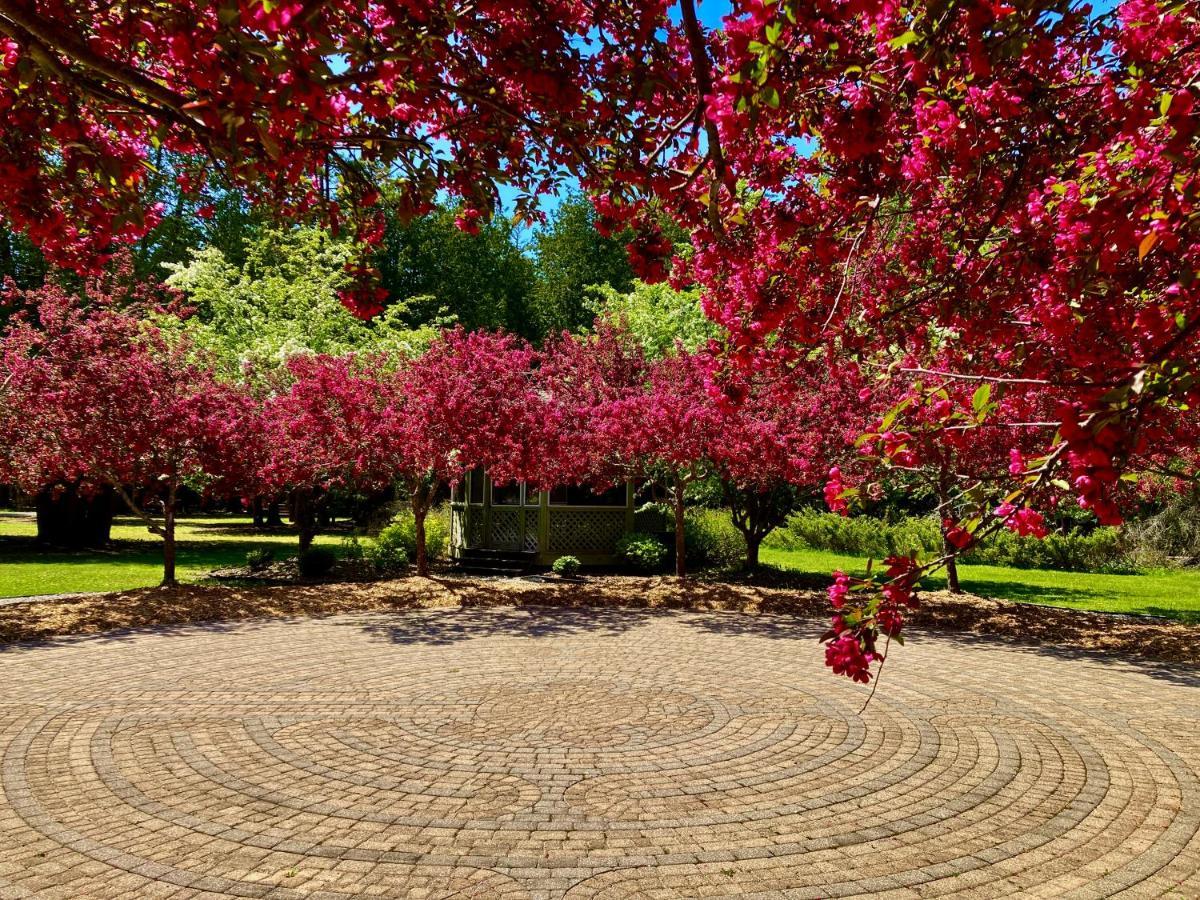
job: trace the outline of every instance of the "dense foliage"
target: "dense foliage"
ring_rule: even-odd
[[[763,371],[792,373],[779,382],[800,394],[812,380],[808,362],[859,385],[856,404],[830,403],[831,417],[864,432],[857,458],[826,468],[829,506],[841,512],[900,481],[934,493],[944,546],[929,560],[895,555],[866,583],[837,577],[827,659],[836,671],[865,682],[902,626],[921,576],[1000,530],[1037,537],[1054,507],[1075,502],[1103,524],[1119,523],[1129,498],[1121,475],[1149,470],[1194,476],[1200,380],[1200,19],[1195,3],[1125,0],[1103,14],[1076,0],[808,3],[737,0],[720,30],[706,31],[692,1],[590,3],[573,0],[398,4],[364,0],[96,5],[89,0],[0,0],[0,219],[82,274],[100,271],[116,245],[140,241],[163,219],[162,176],[173,179],[200,216],[230,190],[289,220],[318,220],[371,246],[450,197],[458,230],[486,236],[503,192],[518,217],[536,218],[535,197],[574,182],[590,193],[600,235],[622,236],[634,275],[699,290],[705,312],[729,334],[725,352],[633,353],[596,338],[553,341],[541,389],[508,394],[513,426],[468,419],[469,393],[490,365],[507,391],[533,382],[535,351],[529,346],[475,347],[486,363],[467,363],[452,339],[428,353],[434,385],[415,406],[454,398],[423,432],[425,470],[447,474],[446,448],[512,476],[603,481],[637,472],[671,490],[681,531],[683,490],[717,464],[708,451]],[[379,315],[389,297],[367,252],[352,261],[342,300],[362,316]],[[671,215],[692,243],[681,253],[661,225]],[[465,365],[465,379],[439,372],[438,366]]]
[[[175,583],[175,507],[184,485],[215,493],[234,491],[252,475],[253,458],[242,451],[245,440],[253,431],[254,406],[247,395],[216,380],[210,370],[189,360],[186,346],[168,344],[158,330],[117,305],[122,298],[108,293],[104,284],[91,284],[88,307],[54,286],[18,298],[26,304],[7,329],[0,350],[4,376],[0,384],[0,480],[17,484],[32,493],[56,484],[79,484],[84,491],[110,487],[164,544],[164,585]]]
[[[265,375],[283,366],[291,356],[306,352],[335,355],[365,351],[416,355],[436,337],[435,323],[410,328],[406,319],[412,301],[391,303],[382,315],[368,322],[352,315],[341,302],[340,295],[350,287],[352,279],[345,269],[354,252],[346,243],[332,240],[328,233],[318,229],[306,228],[288,231],[263,230],[248,238],[241,266],[235,266],[215,247],[194,251],[189,263],[171,265],[167,285],[181,292],[192,312],[185,320],[170,323],[184,332],[195,346],[210,352],[225,376],[237,376],[249,368]]]

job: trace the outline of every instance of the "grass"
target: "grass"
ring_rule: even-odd
[[[1192,569],[1158,570],[1141,574],[1095,574],[1037,569],[1018,569],[995,566],[961,564],[958,570],[963,590],[980,596],[1080,610],[1161,616],[1192,623],[1200,623],[1200,571]],[[866,571],[866,558],[815,550],[787,550],[765,547],[761,551],[762,562],[787,570],[812,573],[828,573],[836,568],[860,576]],[[939,574],[925,579],[925,587],[932,589],[944,589],[945,575]]]
[[[0,598],[44,594],[127,590],[158,585],[162,575],[161,541],[135,519],[117,517],[112,530],[113,548],[104,551],[48,552],[37,549],[31,541],[37,535],[34,517],[0,513]],[[266,532],[256,530],[249,518],[232,515],[181,519],[177,526],[177,576],[181,582],[196,581],[211,569],[244,564],[248,551],[262,547],[275,548],[278,559],[296,554],[297,536],[287,527]],[[341,541],[337,535],[318,535],[315,544],[336,547]]]
[[[37,529],[32,516],[0,513],[0,598],[44,594],[127,590],[154,586],[161,580],[161,543],[133,518],[117,518],[112,531],[113,547],[108,551],[42,552],[32,544]],[[1200,570],[1164,570],[1134,575],[1093,574],[962,564],[959,578],[965,590],[981,596],[1081,610],[1161,616],[1200,624]],[[266,532],[256,530],[247,516],[215,516],[183,519],[178,524],[177,574],[182,582],[196,581],[212,569],[243,564],[249,550],[263,547],[274,548],[279,559],[296,553],[296,534],[287,527]],[[762,562],[784,569],[827,576],[834,568],[862,575],[867,559],[815,550],[786,550],[763,547]],[[340,535],[318,535],[317,546],[338,547]],[[944,576],[927,578],[926,587],[937,589],[945,587]]]

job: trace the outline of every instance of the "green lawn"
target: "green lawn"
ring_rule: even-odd
[[[31,542],[37,531],[33,517],[0,513],[0,597],[92,591],[115,591],[156,585],[161,577],[161,543],[133,518],[118,518],[113,526],[113,550],[103,552],[47,553],[37,550]],[[1104,575],[962,564],[959,577],[965,590],[984,596],[1077,609],[1165,616],[1200,623],[1200,570],[1167,570],[1135,575]],[[287,528],[265,533],[254,529],[248,517],[216,516],[181,520],[178,530],[178,574],[181,581],[195,581],[213,568],[243,564],[248,551],[257,547],[275,547],[279,559],[296,553],[296,535]],[[762,548],[762,562],[786,569],[823,576],[838,568],[858,575],[865,571],[866,559],[823,551]],[[334,548],[341,542],[338,535],[320,535],[317,544]],[[930,589],[944,587],[943,577],[932,577],[925,582]]]
[[[114,545],[110,551],[62,552],[42,552],[31,544],[37,528],[33,517],[0,513],[0,598],[7,597],[93,591],[115,591],[158,585],[162,574],[161,541],[134,518],[117,518],[112,531]],[[220,516],[180,520],[177,529],[177,574],[181,581],[194,581],[213,568],[244,564],[247,552],[258,547],[275,547],[278,559],[296,554],[297,536],[287,528],[265,533],[254,529],[249,517]],[[340,542],[339,536],[319,535],[315,543],[335,548]]]
[[[960,584],[964,590],[981,596],[1084,610],[1164,616],[1191,622],[1200,622],[1200,570],[1160,570],[1144,574],[1126,575],[1094,574],[1035,569],[1019,569],[982,565],[959,565]],[[865,572],[866,559],[816,550],[786,550],[764,547],[761,552],[762,562],[793,571],[824,574],[836,568],[859,576]],[[934,589],[945,588],[945,578],[939,575],[926,579],[925,586]]]

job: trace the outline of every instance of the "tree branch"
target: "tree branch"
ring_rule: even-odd
[[[85,68],[103,75],[145,96],[181,117],[195,121],[186,111],[187,99],[135,69],[117,63],[93,51],[83,42],[51,21],[27,11],[12,0],[0,0],[0,16],[49,50],[56,52]]]

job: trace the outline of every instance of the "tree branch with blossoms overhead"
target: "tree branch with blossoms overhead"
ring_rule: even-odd
[[[555,0],[394,4],[373,0],[302,0],[98,5],[88,0],[0,0],[0,223],[27,234],[57,262],[96,272],[118,246],[144,235],[161,213],[145,200],[148,159],[159,146],[175,156],[185,192],[202,195],[212,168],[283,217],[318,219],[368,242],[379,237],[375,178],[395,180],[387,199],[401,218],[423,214],[439,196],[463,200],[459,226],[470,231],[494,212],[503,186],[518,190],[517,215],[534,216],[537,198],[576,178],[591,195],[603,230],[634,229],[627,249],[641,277],[698,287],[707,315],[728,332],[728,360],[750,379],[766,353],[784,365],[818,356],[903,377],[889,422],[870,394],[846,417],[865,419],[871,456],[939,487],[946,565],[963,549],[1001,526],[1037,533],[1039,508],[1072,497],[1104,523],[1120,520],[1121,477],[1145,463],[1167,471],[1195,445],[1200,365],[1200,9],[1174,0],[1121,0],[1104,16],[1080,0],[950,0],[902,4],[735,0],[719,29],[702,28],[692,0],[681,0],[677,23],[666,2]],[[896,558],[875,587],[845,583],[836,662],[861,676],[900,625],[927,565]],[[346,304],[369,316],[385,302],[365,265]],[[657,218],[672,214],[693,244],[678,260]],[[849,500],[855,464],[830,489],[833,507]]]

